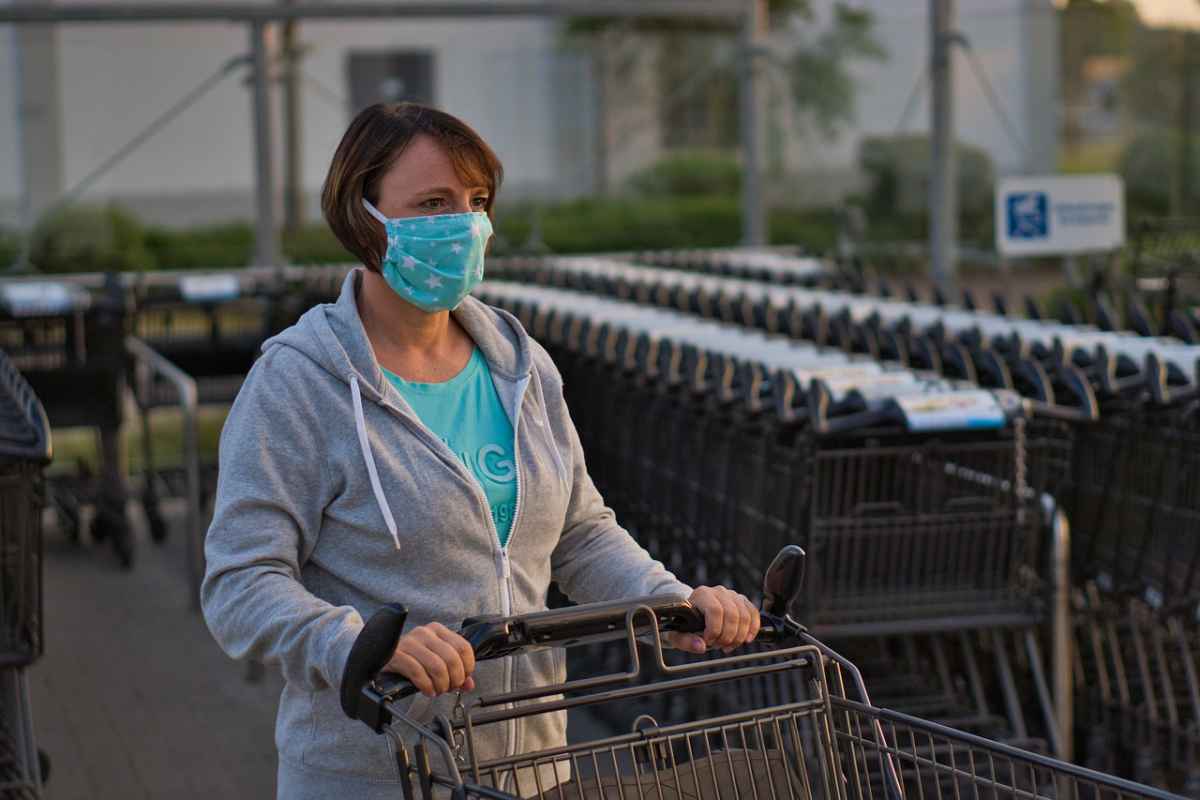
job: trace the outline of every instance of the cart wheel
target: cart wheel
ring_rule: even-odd
[[[61,529],[73,543],[78,544],[80,540],[80,531],[81,525],[79,504],[77,498],[70,494],[61,492],[55,492],[54,499],[55,512]]]
[[[122,567],[127,570],[132,569],[134,558],[134,545],[131,531],[128,525],[123,522],[113,530],[113,544],[114,550]]]
[[[106,512],[98,508],[91,521],[88,531],[91,539],[97,544],[102,543],[111,536],[111,520]]]
[[[51,760],[48,754],[39,747],[37,753],[41,782],[44,786],[48,781],[51,774]]]
[[[164,542],[167,536],[168,530],[166,522],[162,515],[161,510],[156,498],[151,500],[143,500],[144,510],[147,520],[151,539],[156,543],[160,544]]]
[[[142,495],[141,501],[148,524],[151,538],[155,543],[162,543],[166,538],[168,529],[161,512],[160,502],[153,484],[153,475],[148,475],[147,480],[147,486]]]
[[[164,542],[167,536],[167,526],[165,521],[156,508],[153,512],[147,510],[147,516],[150,535],[153,541],[160,544]]]
[[[91,534],[94,541],[101,542],[107,539],[111,539],[114,552],[123,568],[130,569],[133,564],[134,546],[131,529],[123,514],[117,513],[110,509],[99,508],[91,526]]]

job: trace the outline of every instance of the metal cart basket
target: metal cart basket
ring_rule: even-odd
[[[1168,798],[1174,795],[872,705],[858,668],[813,637],[786,612],[802,581],[803,552],[792,545],[775,558],[764,579],[762,633],[752,651],[725,657],[685,661],[666,657],[663,634],[703,629],[703,618],[684,601],[650,598],[464,623],[462,631],[481,659],[515,655],[534,647],[563,646],[614,638],[626,641],[631,658],[628,672],[578,680],[534,690],[473,698],[457,706],[454,719],[439,717],[426,727],[403,716],[411,684],[379,673],[394,649],[406,618],[402,608],[388,605],[371,617],[348,659],[341,695],[346,712],[391,739],[398,765],[397,797],[551,798],[558,800],[601,798],[674,800],[853,798]],[[730,692],[738,684],[754,686],[753,700],[737,711],[664,726],[643,715],[630,733],[532,752],[496,757],[476,752],[476,730],[487,725],[609,701],[638,706],[663,693]],[[639,656],[639,639],[648,640],[648,657]],[[655,679],[638,682],[649,671]]]

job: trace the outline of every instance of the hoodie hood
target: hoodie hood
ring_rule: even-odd
[[[298,323],[263,343],[263,353],[282,346],[295,349],[330,373],[348,384],[354,376],[366,393],[376,400],[388,399],[401,408],[405,408],[402,398],[385,378],[376,359],[359,314],[356,299],[364,268],[356,267],[346,275],[338,298],[334,303],[317,305],[302,315]],[[529,338],[517,320],[505,311],[488,306],[475,298],[468,296],[451,313],[480,349],[494,376],[514,383],[528,381],[532,368],[532,358]],[[505,405],[511,416],[516,410]]]
[[[354,414],[356,434],[368,479],[378,507],[397,550],[402,549],[399,528],[380,473],[368,430],[362,399],[364,390],[370,399],[401,414],[453,470],[462,472],[468,482],[473,480],[446,446],[426,429],[408,403],[384,376],[375,356],[359,314],[356,298],[364,270],[360,266],[346,274],[337,302],[315,306],[304,314],[297,324],[265,342],[262,348],[265,356],[274,348],[289,347],[299,352],[348,386]],[[515,427],[524,393],[529,383],[532,367],[529,338],[514,317],[468,296],[451,313],[479,348],[488,364],[502,405]]]

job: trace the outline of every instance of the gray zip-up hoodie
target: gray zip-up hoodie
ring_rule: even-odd
[[[337,303],[314,306],[295,325],[267,341],[234,404],[221,435],[215,514],[207,535],[202,604],[208,627],[228,655],[280,663],[285,679],[276,728],[280,798],[398,798],[397,769],[386,739],[342,714],[338,691],[347,655],[366,618],[383,604],[398,601],[410,610],[406,630],[435,620],[455,629],[468,616],[543,610],[551,580],[579,603],[662,593],[685,597],[691,591],[648,555],[617,523],[588,476],[578,437],[563,400],[561,378],[550,358],[512,316],[469,297],[452,313],[482,351],[515,431],[518,498],[508,546],[501,548],[482,488],[454,453],[423,425],[380,370],[360,320],[355,299],[361,270],[349,272]],[[479,756],[489,758],[563,744],[566,718],[558,713],[487,726],[475,732]],[[566,673],[561,650],[479,663],[475,673],[477,691],[488,694],[562,681]],[[409,716],[420,721],[452,710],[454,695],[432,700],[419,696],[409,705]]]

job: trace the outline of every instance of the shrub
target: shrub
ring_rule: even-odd
[[[741,168],[736,158],[727,152],[700,150],[674,152],[651,166],[631,176],[627,181],[629,189],[634,193],[648,197],[679,197],[703,195],[738,198],[741,185]]]
[[[548,251],[562,254],[646,249],[733,246],[741,241],[741,212],[738,197],[701,196],[690,197],[644,198],[588,198],[547,206],[540,210],[542,239]],[[831,249],[836,238],[837,223],[835,212],[776,208],[770,213],[768,230],[770,243],[801,245],[810,250],[823,251]],[[494,252],[520,252],[525,249],[532,227],[532,207],[505,208],[499,216],[497,230],[504,238]]]
[[[1127,221],[1131,224],[1144,217],[1163,217],[1170,213],[1170,194],[1174,181],[1178,179],[1178,136],[1172,132],[1154,131],[1139,135],[1126,146],[1120,157],[1118,169],[1124,180],[1126,193]],[[1186,180],[1194,196],[1200,184],[1200,136],[1192,142],[1193,157],[1191,175]]]
[[[0,270],[5,270],[15,263],[20,254],[21,244],[20,236],[16,232],[0,229]]]
[[[254,233],[249,223],[237,223],[181,229],[156,227],[147,232],[147,244],[155,256],[159,269],[167,270],[210,269],[245,267],[252,260]]]
[[[867,173],[870,187],[864,201],[870,220],[868,235],[872,238],[895,238],[910,239],[923,237],[928,227],[927,197],[932,173],[929,136],[921,135],[867,137],[860,145],[858,158],[860,167]],[[993,216],[995,175],[989,156],[980,149],[960,143],[957,148],[960,240],[990,246],[994,239]]]
[[[342,246],[333,233],[324,222],[306,225],[297,231],[284,234],[282,238],[282,251],[288,259],[297,264],[322,264],[355,262],[356,258]]]
[[[51,213],[33,229],[30,247],[30,264],[35,270],[46,273],[122,271],[139,271],[153,269],[156,263],[155,255],[147,245],[145,230],[134,216],[111,204],[105,207],[77,206]]]

